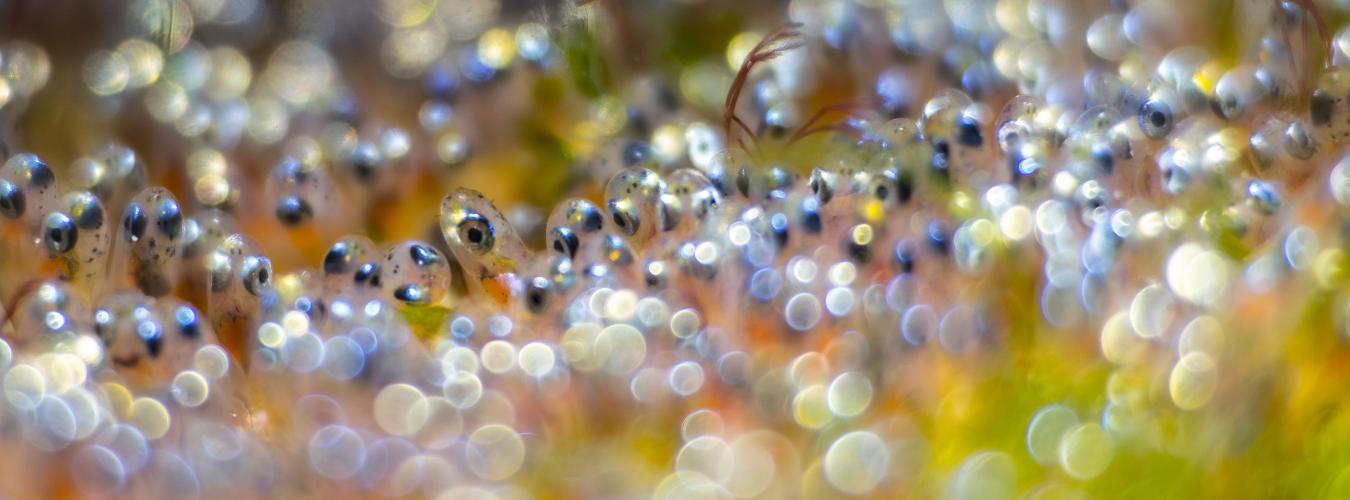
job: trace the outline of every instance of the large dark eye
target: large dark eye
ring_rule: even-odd
[[[43,234],[43,242],[47,249],[53,253],[59,254],[68,252],[74,247],[77,239],[77,231],[74,223],[71,218],[57,211],[48,215],[44,223]]]
[[[1156,98],[1151,98],[1141,105],[1138,118],[1141,129],[1146,136],[1153,139],[1159,139],[1165,137],[1172,129],[1174,125],[1174,112],[1170,104]]]
[[[4,180],[0,180],[0,213],[6,217],[12,219],[16,219],[24,213],[26,206],[26,202],[24,194],[20,188],[12,183]]]
[[[1333,111],[1335,104],[1335,100],[1329,93],[1319,88],[1312,93],[1310,104],[1310,113],[1312,125],[1319,126],[1325,125],[1331,121]]]
[[[296,196],[284,196],[279,200],[275,210],[275,214],[279,221],[288,226],[294,227],[307,221],[312,217],[313,213],[312,209],[309,203],[301,198]]]
[[[908,170],[896,169],[889,169],[883,173],[883,177],[891,181],[895,192],[895,198],[898,204],[903,204],[909,201],[913,194],[914,188],[914,181],[913,177]]]
[[[815,234],[820,232],[823,228],[823,223],[819,212],[820,206],[820,202],[814,198],[808,198],[803,200],[801,205],[800,222],[803,228],[809,233]]]
[[[643,164],[652,156],[652,151],[651,146],[642,141],[631,141],[625,145],[623,152],[623,162],[625,167],[631,167]]]
[[[750,185],[750,174],[748,166],[742,166],[738,171],[735,181],[737,189],[741,194],[743,196],[749,197]]]
[[[578,213],[577,217],[580,223],[579,228],[585,232],[592,232],[601,230],[603,227],[603,216],[599,209],[591,203],[588,202],[575,208]]]
[[[341,274],[347,272],[350,268],[353,258],[351,245],[345,241],[339,241],[332,246],[323,259],[322,267],[324,274]]]
[[[1114,157],[1113,152],[1109,144],[1103,143],[1094,143],[1091,148],[1091,155],[1096,165],[1108,174],[1112,172],[1114,168]]]
[[[366,142],[361,142],[352,153],[350,164],[354,176],[360,181],[368,184],[373,183],[378,176],[381,169],[381,160],[379,152],[374,145]]]
[[[1310,159],[1317,152],[1317,144],[1314,139],[1312,133],[1300,122],[1296,121],[1288,126],[1284,135],[1284,145],[1287,152],[1295,158],[1302,160]]]
[[[158,357],[163,348],[163,335],[159,326],[154,321],[142,321],[136,327],[137,333],[140,339],[144,342],[148,355],[153,358]]]
[[[770,193],[777,190],[785,190],[791,187],[795,180],[793,174],[785,168],[778,166],[769,169]]]
[[[641,224],[640,218],[637,213],[636,209],[628,202],[611,201],[608,205],[614,224],[626,235],[631,236],[636,234]]]
[[[872,177],[868,184],[867,191],[877,200],[884,203],[890,199],[893,194],[892,183],[889,179],[884,176]]]
[[[790,220],[788,216],[781,212],[775,212],[769,218],[769,225],[776,244],[781,248],[785,246],[788,241],[790,230]]]
[[[139,240],[143,236],[148,224],[148,220],[142,208],[139,204],[133,203],[128,206],[122,222],[122,227],[126,240],[134,242]]]
[[[477,254],[482,254],[491,250],[495,243],[494,229],[491,223],[481,214],[474,212],[466,215],[464,219],[458,224],[457,229],[460,241],[469,249]]]
[[[662,231],[669,231],[675,229],[679,224],[683,213],[681,200],[676,196],[667,194],[663,194],[659,199],[659,212]]]
[[[945,254],[948,250],[948,230],[946,224],[940,221],[933,221],[928,226],[926,232],[928,242],[937,252]]]
[[[895,263],[901,272],[905,273],[909,273],[913,272],[916,262],[917,256],[917,246],[912,239],[902,239],[896,245],[894,255],[895,259]]]
[[[537,313],[542,311],[550,303],[550,293],[551,287],[549,281],[543,277],[534,277],[529,283],[526,293],[526,301],[528,309],[532,312]]]
[[[575,257],[579,244],[579,240],[574,232],[567,228],[559,227],[550,231],[550,248],[559,255],[571,258]]]
[[[836,179],[834,174],[819,168],[814,168],[809,179],[809,186],[811,190],[822,203],[828,203],[832,197],[834,191]]]
[[[245,259],[242,267],[241,276],[245,288],[251,295],[260,296],[265,288],[269,285],[271,276],[271,262],[267,257],[252,256]]]
[[[29,159],[26,163],[27,172],[29,176],[29,182],[33,185],[39,188],[45,188],[51,186],[55,181],[55,175],[51,168],[42,160],[35,156],[29,155]]]
[[[92,195],[84,195],[80,198],[79,205],[75,208],[73,208],[71,213],[76,215],[75,223],[79,229],[92,230],[96,230],[102,227],[104,222],[104,211],[102,206],[98,199]]]
[[[409,249],[410,255],[413,262],[420,270],[440,262],[440,256],[432,248],[421,245],[411,245]]]
[[[643,267],[644,280],[650,289],[655,289],[657,290],[665,288],[669,280],[668,265],[663,261],[647,261]]]
[[[874,235],[872,227],[866,224],[859,224],[851,229],[846,240],[846,248],[849,255],[855,262],[862,263],[870,262],[872,254],[871,247],[873,241]]]
[[[958,141],[963,145],[971,147],[979,147],[983,144],[983,140],[980,122],[974,117],[964,114],[957,119],[958,133]]]
[[[430,295],[426,289],[419,285],[409,284],[401,286],[394,290],[393,295],[397,300],[407,303],[416,304],[423,304],[428,302]]]
[[[933,143],[934,151],[929,165],[940,180],[950,180],[950,146],[946,141],[938,140]]]
[[[209,258],[208,269],[210,280],[210,291],[217,293],[222,292],[228,289],[231,284],[231,265],[228,257],[218,252],[211,254]]]
[[[105,308],[100,308],[95,311],[94,316],[95,324],[94,326],[95,332],[106,345],[115,339],[110,338],[112,331],[115,318],[111,312]]]
[[[179,205],[173,200],[164,200],[161,204],[156,219],[156,226],[159,232],[171,239],[177,240],[183,232],[183,217]]]
[[[200,337],[199,315],[193,307],[186,305],[181,305],[174,310],[174,320],[180,334],[182,336],[189,339],[196,339]]]
[[[359,267],[354,276],[354,282],[358,284],[363,284],[377,288],[381,286],[381,272],[378,264],[372,262],[368,262]]]

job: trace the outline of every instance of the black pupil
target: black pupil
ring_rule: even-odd
[[[335,247],[329,251],[324,260],[323,265],[325,271],[330,274],[335,274],[343,272],[346,269],[348,261],[348,255],[345,250],[345,246]]]
[[[1150,114],[1150,122],[1156,127],[1163,127],[1166,123],[1166,116],[1162,112],[1154,110]]]
[[[480,244],[482,241],[482,237],[483,237],[481,229],[477,228],[470,228],[467,232],[467,237],[470,242],[476,244]]]
[[[131,205],[123,222],[123,228],[131,236],[137,238],[143,235],[147,224],[147,221],[139,205]]]
[[[0,180],[0,213],[10,218],[17,218],[23,214],[25,210],[25,198],[24,194],[19,187],[9,182]]]
[[[162,339],[159,335],[155,335],[144,339],[147,349],[147,351],[151,357],[157,357],[161,351],[162,345]]]
[[[172,238],[178,237],[181,230],[182,220],[182,216],[181,212],[176,204],[171,202],[166,202],[161,208],[157,222],[157,226],[162,233]]]
[[[624,218],[618,213],[615,213],[613,216],[614,223],[620,227],[625,227],[626,225]]]
[[[59,248],[66,249],[66,244],[65,243],[68,231],[63,228],[51,228],[49,231],[49,238],[58,245]]]
[[[565,249],[561,240],[555,240],[553,247],[556,252],[561,253],[565,253]]]
[[[269,275],[266,269],[260,269],[256,274],[259,284],[265,283],[268,281]]]

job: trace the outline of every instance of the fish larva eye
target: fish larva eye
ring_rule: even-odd
[[[53,253],[60,254],[68,252],[74,248],[78,235],[74,221],[68,216],[62,213],[55,212],[48,215],[44,223],[42,240],[47,249]]]
[[[460,242],[466,247],[475,253],[482,254],[491,250],[495,243],[494,228],[490,221],[481,214],[474,212],[466,215],[458,225],[457,230]]]
[[[626,235],[631,236],[637,234],[641,225],[640,216],[630,202],[616,201],[611,201],[609,204],[612,220],[616,226]]]
[[[16,219],[24,214],[26,207],[26,200],[24,194],[20,188],[12,183],[4,180],[0,180],[0,214],[11,219]]]
[[[575,256],[579,246],[579,240],[574,232],[567,228],[554,228],[550,233],[550,248],[559,255],[571,258]]]
[[[177,240],[182,234],[183,230],[183,216],[180,208],[176,201],[172,200],[164,200],[160,205],[156,218],[155,225],[159,232],[171,239]]]
[[[1138,118],[1141,129],[1146,136],[1155,139],[1159,139],[1170,133],[1175,124],[1174,110],[1171,105],[1160,99],[1152,98],[1141,105]]]

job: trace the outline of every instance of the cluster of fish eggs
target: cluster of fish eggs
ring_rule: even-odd
[[[1286,444],[1271,428],[1299,428],[1329,442],[1350,441],[1350,421],[1336,405],[1334,366],[1350,336],[1343,242],[1350,196],[1350,159],[1339,150],[1350,134],[1350,29],[1327,33],[1321,19],[1337,7],[1298,1],[1236,1],[1224,13],[1236,40],[1212,46],[1185,35],[1186,7],[1153,0],[1085,5],[1041,0],[796,1],[764,7],[765,22],[730,38],[723,57],[689,63],[675,79],[646,74],[565,114],[576,157],[571,188],[550,210],[496,206],[493,176],[463,184],[463,168],[502,148],[494,115],[529,114],[516,100],[532,84],[582,71],[571,23],[619,22],[606,0],[559,7],[563,24],[510,20],[496,1],[387,0],[368,6],[387,30],[376,63],[389,77],[420,82],[411,116],[388,120],[377,103],[407,96],[366,97],[323,40],[340,39],[338,13],[317,14],[261,60],[230,44],[207,45],[211,32],[265,25],[267,7],[256,2],[130,1],[130,38],[83,60],[78,73],[106,119],[143,114],[182,158],[175,166],[113,139],[59,169],[10,133],[0,174],[0,389],[0,469],[42,471],[1,491],[15,496],[104,495],[175,497],[368,495],[440,498],[650,496],[665,498],[1114,496],[1127,477],[1146,477],[1135,493],[1183,496],[1230,494],[1217,470],[1269,467],[1250,455],[1313,454],[1304,470],[1272,471],[1319,478],[1309,491],[1344,492],[1350,487],[1350,455]],[[0,44],[0,125],[12,126],[53,77],[47,53],[34,42]],[[866,83],[863,91],[830,91],[834,71]],[[415,228],[364,235],[393,219]],[[413,213],[389,213],[398,198],[413,198]]]

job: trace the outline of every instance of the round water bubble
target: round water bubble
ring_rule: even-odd
[[[217,423],[200,423],[191,427],[190,435],[195,447],[193,451],[194,456],[218,462],[229,462],[239,457],[244,452],[244,440],[239,431],[225,425]]]
[[[463,416],[460,411],[445,398],[432,396],[425,399],[414,406],[412,413],[426,414],[415,418],[426,421],[417,436],[417,440],[426,450],[438,450],[447,448],[456,442],[463,429],[464,421]]]
[[[517,354],[515,346],[509,342],[504,340],[494,340],[484,345],[480,352],[481,360],[483,368],[492,373],[497,374],[505,373],[511,370],[517,363]]]
[[[165,435],[169,430],[171,423],[171,417],[166,407],[156,399],[142,397],[134,399],[127,417],[127,421],[142,431],[147,439],[156,440]]]
[[[1100,347],[1105,358],[1112,363],[1121,364],[1131,364],[1143,359],[1148,347],[1147,341],[1136,334],[1127,313],[1121,312],[1110,317],[1103,325],[1100,334]]]
[[[346,479],[355,475],[360,469],[365,460],[366,446],[358,433],[344,426],[332,425],[321,429],[314,434],[308,444],[309,461],[312,468],[320,474],[333,479]]]
[[[719,435],[723,432],[725,424],[720,414],[713,410],[707,409],[701,409],[689,413],[684,419],[681,425],[681,435],[684,440],[688,441],[701,436],[710,435]]]
[[[408,436],[417,432],[425,421],[425,414],[421,415],[421,419],[410,411],[414,406],[423,402],[425,395],[414,386],[402,383],[396,383],[384,387],[376,396],[373,408],[376,421],[382,429],[391,434],[401,436]]]
[[[398,466],[418,452],[416,446],[404,439],[395,437],[387,437],[373,442],[366,448],[365,458],[357,477],[361,485],[368,490],[377,490],[391,495],[388,478],[395,471]]]
[[[825,476],[830,485],[842,492],[853,495],[865,495],[873,492],[886,476],[890,468],[891,451],[879,436],[869,431],[853,431],[840,437],[831,444],[824,457],[823,464]]]
[[[1182,357],[1174,366],[1170,374],[1168,387],[1171,398],[1178,407],[1185,410],[1191,410],[1199,408],[1209,402],[1217,389],[1218,377],[1216,362],[1209,354],[1202,352],[1191,352]]]
[[[822,385],[817,384],[804,387],[798,391],[792,402],[794,420],[803,427],[809,429],[819,429],[830,423],[833,418],[827,399],[827,389]]]
[[[448,377],[443,388],[443,394],[452,405],[460,409],[467,409],[473,407],[479,400],[483,393],[483,384],[477,375],[471,372],[459,371]]]
[[[639,369],[629,382],[629,390],[635,400],[641,403],[650,403],[658,401],[666,392],[668,384],[668,378],[662,370],[652,367]]]
[[[554,370],[556,359],[553,349],[546,344],[539,342],[531,342],[522,347],[518,356],[518,364],[523,372],[535,378],[542,378]]]
[[[681,396],[689,396],[697,392],[702,386],[704,382],[704,372],[702,368],[698,363],[691,361],[686,361],[677,364],[670,369],[668,379],[668,384],[672,392]]]
[[[465,451],[468,464],[473,473],[483,479],[495,481],[507,479],[516,473],[524,462],[525,450],[524,442],[514,429],[500,424],[488,424],[477,429],[469,437]]]
[[[1212,357],[1218,357],[1223,349],[1225,342],[1225,335],[1223,325],[1214,316],[1202,315],[1195,318],[1184,327],[1178,339],[1178,354],[1183,357],[1192,352],[1206,353]]]
[[[798,293],[788,300],[784,309],[784,317],[788,325],[796,331],[806,331],[812,329],[818,324],[822,317],[821,303],[814,295],[807,293]]]
[[[670,330],[673,335],[681,339],[688,338],[697,333],[700,326],[701,320],[697,311],[693,309],[683,309],[670,316]]]
[[[110,426],[96,436],[95,443],[108,448],[121,458],[128,474],[133,474],[141,470],[149,461],[151,453],[150,445],[143,434],[138,430],[130,425],[118,423]]]
[[[170,392],[174,400],[184,407],[194,408],[204,403],[210,395],[210,386],[206,378],[198,372],[191,370],[185,370],[176,375],[171,385]]]
[[[675,459],[675,469],[682,471],[695,472],[715,481],[720,482],[725,481],[730,475],[730,467],[734,459],[730,445],[718,436],[700,436],[689,441],[680,449]]]
[[[341,380],[349,380],[357,376],[365,366],[365,352],[357,342],[348,336],[337,336],[329,339],[324,343],[322,365],[324,372],[334,379]]]
[[[3,385],[6,400],[20,410],[34,409],[46,394],[46,382],[41,372],[31,365],[25,364],[19,364],[10,369],[5,375]]]
[[[1109,433],[1096,423],[1090,422],[1075,427],[1064,434],[1059,446],[1059,463],[1066,473],[1077,479],[1089,479],[1100,475],[1111,462],[1114,451],[1114,442]]]
[[[1059,459],[1060,442],[1066,433],[1078,425],[1079,421],[1075,412],[1066,406],[1057,404],[1053,404],[1042,408],[1033,416],[1027,428],[1026,443],[1029,452],[1034,460],[1042,464],[1050,464],[1057,463]]]
[[[836,377],[830,384],[827,390],[827,400],[830,411],[837,416],[846,418],[860,415],[867,409],[871,402],[873,395],[873,387],[871,382],[864,374],[857,372],[846,372]]]
[[[30,442],[37,447],[47,451],[55,451],[65,447],[75,438],[77,427],[75,416],[69,405],[59,398],[49,396],[41,399],[34,410],[35,426],[28,435]]]
[[[102,446],[93,445],[82,448],[70,461],[71,476],[78,490],[87,496],[92,497],[103,495],[116,495],[121,492],[126,485],[127,471],[120,458],[112,451]]]
[[[621,375],[631,373],[637,369],[645,359],[647,355],[647,347],[645,338],[639,330],[627,324],[615,324],[604,328],[596,336],[591,349],[591,355],[597,359],[605,370],[612,374]]]
[[[917,346],[924,345],[931,341],[937,334],[939,319],[934,309],[924,304],[912,306],[906,310],[901,321],[901,333],[904,339],[911,344]]]
[[[216,345],[207,345],[198,349],[193,358],[193,365],[194,369],[211,380],[218,380],[229,372],[230,360],[229,356],[224,349]]]
[[[961,464],[953,475],[945,498],[968,500],[1005,499],[1012,499],[1016,492],[1016,469],[1013,460],[1007,455],[1001,452],[983,451],[971,455]]]
[[[322,364],[324,357],[324,341],[316,334],[312,332],[306,332],[293,337],[283,346],[283,358],[292,371],[300,373],[308,373],[314,371]]]

